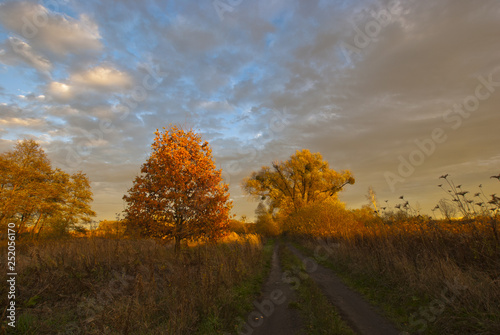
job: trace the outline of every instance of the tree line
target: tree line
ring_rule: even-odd
[[[156,131],[150,154],[133,182],[132,186],[123,197],[127,205],[124,211],[123,227],[126,234],[138,237],[150,237],[175,241],[175,249],[179,250],[182,239],[194,239],[217,240],[227,234],[230,227],[235,222],[230,213],[232,203],[229,199],[228,185],[222,180],[222,171],[216,168],[210,145],[198,133],[175,126]],[[91,220],[95,214],[91,209],[92,195],[89,178],[82,172],[71,174],[52,167],[43,149],[33,140],[24,140],[18,142],[13,150],[0,155],[1,191],[0,223],[3,227],[9,222],[15,222],[20,233],[28,232],[33,236],[39,236],[44,230],[57,231],[67,231]],[[267,234],[278,234],[285,230],[287,219],[316,204],[340,204],[337,195],[346,185],[356,182],[349,170],[338,171],[332,170],[320,154],[300,149],[285,162],[276,161],[252,173],[242,183],[243,190],[258,200],[256,231]]]

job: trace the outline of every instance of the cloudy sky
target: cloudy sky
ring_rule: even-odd
[[[356,177],[356,184],[345,189],[340,198],[352,209],[366,204],[367,188],[372,185],[380,199],[396,205],[400,194],[427,213],[446,194],[437,187],[440,174],[449,173],[453,180],[472,192],[482,183],[487,194],[500,191],[498,181],[489,177],[500,172],[500,2],[496,0],[332,1],[267,0],[139,1],[128,0],[98,1],[52,0],[35,2],[0,2],[0,151],[10,150],[17,139],[28,137],[37,139],[55,165],[68,172],[83,171],[91,178],[97,219],[111,219],[125,208],[122,198],[149,153],[155,130],[173,123],[199,131],[211,144],[216,162],[230,186],[235,214],[252,217],[256,204],[242,193],[240,183],[246,175],[275,160],[285,160],[298,149],[306,148],[321,153],[335,170],[350,169]]]

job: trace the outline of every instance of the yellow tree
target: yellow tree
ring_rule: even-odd
[[[126,226],[125,226],[123,221],[117,220],[104,220],[99,223],[98,229],[94,232],[99,236],[111,237],[114,236],[118,237],[122,236],[125,232],[126,230]]]
[[[45,226],[46,221],[50,223],[52,229],[61,233],[67,232],[68,228],[75,228],[79,223],[83,223],[87,224],[91,222],[91,217],[95,216],[95,212],[91,209],[90,204],[93,201],[89,178],[83,173],[77,172],[70,175],[56,168],[53,174],[53,181],[50,190],[50,196],[46,200],[45,206],[49,209],[43,213],[48,215],[46,220],[42,221],[39,225],[36,223],[32,231],[39,234]]]
[[[231,203],[229,199],[228,186],[222,181],[221,170],[217,170],[212,155],[212,151],[208,143],[202,141],[201,136],[191,130],[187,132],[173,125],[170,129],[163,128],[164,132],[156,131],[151,155],[142,166],[140,175],[135,178],[132,188],[128,189],[128,194],[123,197],[127,203],[125,214],[129,227],[137,227],[144,236],[175,239],[175,250],[179,250],[182,238],[201,238],[218,239],[227,233]]]
[[[301,151],[297,150],[295,154],[290,157],[290,159],[284,162],[273,162],[271,167],[264,166],[258,171],[253,173],[243,181],[243,189],[249,194],[255,196],[260,200],[266,200],[270,207],[270,213],[277,209],[286,213],[295,212],[307,204],[326,200],[332,198],[348,184],[354,184],[355,180],[350,171],[346,170],[339,172],[329,168],[328,162],[324,161],[320,153],[311,153],[309,150],[305,149]]]
[[[17,142],[14,150],[0,154],[0,197],[1,201],[0,214],[0,222],[13,221],[17,223],[19,232],[22,232],[26,224],[30,222],[43,206],[44,199],[46,198],[47,186],[51,179],[52,169],[49,161],[44,152],[34,140],[26,140]]]
[[[80,222],[88,222],[95,214],[91,209],[92,194],[89,181],[85,174],[80,172],[70,175],[59,169],[53,169],[45,153],[35,140],[22,140],[17,143],[14,150],[0,154],[0,223],[4,224],[8,221],[17,223],[18,232],[23,232],[27,226],[32,226],[32,233],[39,232],[48,222],[53,226],[57,225],[62,229],[66,230]]]

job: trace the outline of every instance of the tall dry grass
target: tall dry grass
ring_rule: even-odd
[[[229,329],[239,310],[235,288],[250,277],[257,275],[263,266],[262,245],[256,237],[250,240],[241,240],[215,245],[206,244],[184,249],[177,257],[170,246],[157,243],[153,240],[130,240],[87,238],[29,244],[18,244],[17,255],[17,333],[33,334],[195,334],[202,324],[213,322],[210,328]],[[6,306],[6,289],[3,284],[0,291],[2,306]],[[6,252],[4,247],[1,254],[1,267],[5,269]]]
[[[365,293],[376,298],[379,289],[378,300],[387,305],[410,332],[432,334],[500,334],[500,245],[496,237],[496,217],[478,217],[472,220],[459,220],[451,221],[401,215],[383,219],[374,215],[372,211],[343,211],[334,206],[329,208],[312,208],[289,218],[288,226],[313,227],[310,234],[305,231],[298,231],[296,235],[306,239],[311,251],[320,246],[328,250],[329,260],[350,277],[351,281],[363,285],[370,282],[377,283],[370,292],[369,283]]]

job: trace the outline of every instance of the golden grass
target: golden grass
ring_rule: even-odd
[[[408,217],[395,220],[383,220],[379,218],[344,214],[346,220],[329,222],[332,233],[323,232],[321,240],[310,239],[309,246],[313,249],[319,245],[328,246],[331,261],[342,268],[353,281],[371,281],[370,277],[387,288],[379,287],[383,292],[378,298],[381,303],[385,303],[395,310],[401,322],[412,332],[431,334],[500,334],[500,245],[496,237],[494,218],[485,217],[472,220],[438,221],[420,217]],[[329,217],[323,217],[323,221],[328,221]]]
[[[216,244],[207,244],[185,249],[176,257],[171,246],[150,240],[129,240],[93,238],[72,239],[60,241],[49,241],[31,244],[18,244],[17,251],[17,309],[18,333],[49,334],[63,333],[75,334],[193,334],[207,317],[217,320],[219,329],[227,329],[236,317],[234,289],[248,278],[257,275],[263,267],[261,240],[254,236],[247,240],[240,238],[235,242]],[[1,295],[2,306],[6,306],[7,299],[6,288],[2,284]],[[6,258],[6,249],[2,248],[2,269]]]

